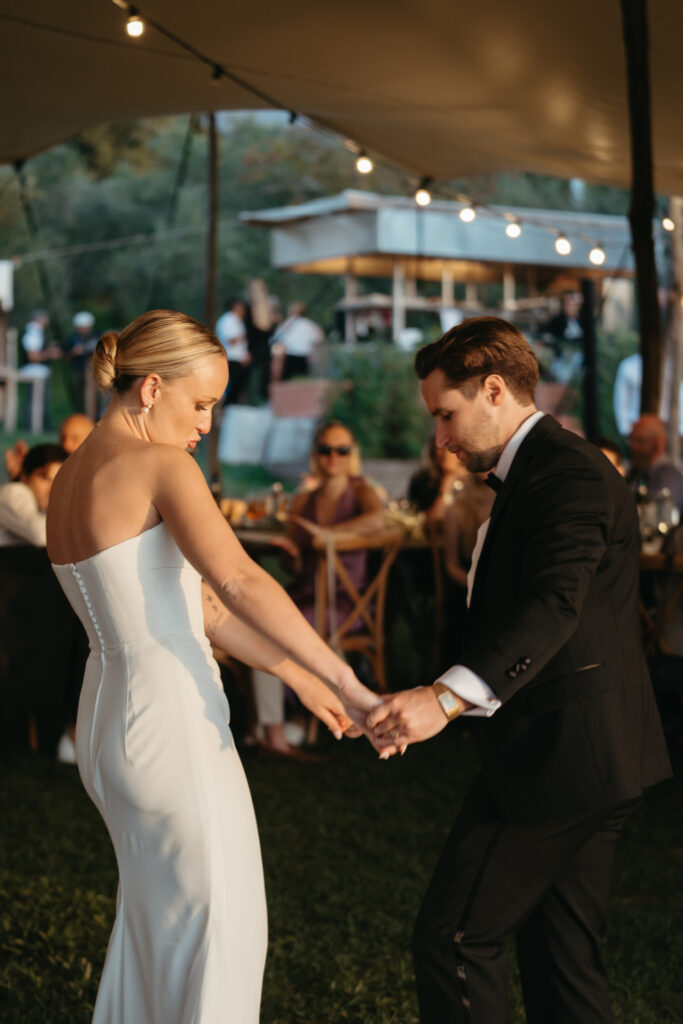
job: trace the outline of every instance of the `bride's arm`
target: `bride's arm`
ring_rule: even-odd
[[[180,549],[229,611],[269,640],[289,657],[333,689],[347,707],[368,711],[378,703],[378,697],[359,682],[349,665],[336,655],[309,624],[280,585],[249,557],[220,512],[199,468],[190,455],[166,445],[157,445],[149,480],[151,500],[170,530]],[[394,753],[396,747],[386,747]]]
[[[340,699],[316,677],[286,655],[284,651],[229,611],[218,599],[209,586],[202,582],[202,600],[206,635],[214,645],[245,664],[276,676],[295,691],[304,705],[322,721],[338,739],[353,726]]]

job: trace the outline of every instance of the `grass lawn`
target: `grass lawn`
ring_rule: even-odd
[[[409,948],[412,921],[439,849],[477,762],[464,727],[456,725],[423,747],[411,748],[405,758],[380,763],[364,741],[329,743],[333,755],[329,763],[303,766],[268,762],[246,749],[244,759],[260,824],[270,917],[270,948],[266,972],[262,1019],[265,1024],[408,1024],[418,1021]],[[3,765],[0,795],[0,1020],[8,1024],[79,1024],[90,1019],[115,905],[116,869],[107,834],[72,767],[27,758]],[[683,1021],[683,931],[681,782],[671,781],[653,790],[628,828],[619,854],[606,947],[616,1019],[619,1024],[675,1024]],[[514,969],[512,984],[513,1024],[524,1021]]]

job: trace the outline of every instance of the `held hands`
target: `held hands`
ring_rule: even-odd
[[[383,760],[395,754],[405,752],[405,744],[395,742],[393,738],[388,736],[378,736],[369,726],[368,721],[369,713],[382,705],[382,698],[362,684],[357,678],[349,666],[343,678],[338,684],[338,689],[345,706],[346,712],[353,724],[344,734],[349,738],[356,738],[364,734]]]
[[[316,677],[308,673],[302,673],[296,684],[296,692],[302,703],[326,725],[337,739],[341,739],[343,734],[352,739],[364,733],[383,759],[398,752],[401,747],[388,738],[380,739],[366,725],[367,712],[378,704],[377,695],[368,690],[351,674],[355,683],[354,703],[347,705],[334,693]]]
[[[384,742],[389,739],[399,746],[403,746],[428,739],[440,732],[446,725],[448,720],[433,689],[427,686],[420,686],[413,689],[399,692],[385,699],[367,715],[367,724],[376,740]]]

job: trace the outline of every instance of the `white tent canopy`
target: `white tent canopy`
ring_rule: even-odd
[[[581,0],[549,6],[545,0],[486,0],[481,5],[432,0],[387,4],[385,0],[367,0],[361,5],[335,0],[313,5],[307,1],[215,4],[204,0],[144,0],[140,12],[287,109],[302,113],[417,174],[439,178],[517,169],[627,186],[630,176],[628,110],[620,6],[617,0]],[[108,0],[0,0],[0,32],[2,36],[0,135],[0,161],[24,159],[101,121],[183,112],[264,107],[270,104],[224,76],[212,84],[211,68],[150,27],[138,41],[125,36],[125,12]],[[683,66],[679,53],[683,29],[683,4],[678,0],[653,0],[649,3],[655,180],[659,192],[683,192]]]

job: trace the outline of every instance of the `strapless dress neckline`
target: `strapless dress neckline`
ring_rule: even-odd
[[[161,521],[153,526],[114,544],[100,550],[96,552],[84,559],[63,563],[57,563],[51,562],[52,568],[66,568],[84,564],[116,550],[134,541],[139,541],[140,539],[166,525],[162,519]]]

